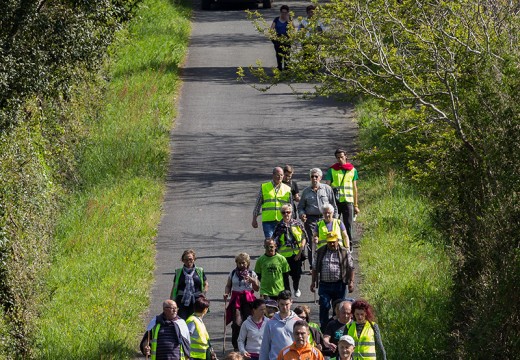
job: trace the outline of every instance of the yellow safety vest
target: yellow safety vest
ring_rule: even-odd
[[[180,280],[180,276],[182,275],[183,268],[179,268],[175,270],[175,272],[174,283],[172,288],[170,300],[171,299],[175,301],[178,293],[178,288]],[[199,267],[195,267],[195,270],[200,279],[201,283],[201,291],[204,291],[204,276],[203,268]]]
[[[291,226],[291,230],[290,230],[294,237],[296,241],[297,247],[293,248],[285,245],[285,234],[282,234],[279,239],[280,244],[280,248],[278,250],[279,253],[285,257],[288,258],[294,255],[298,254],[300,247],[301,249],[302,238],[303,232],[299,226]]]
[[[337,235],[338,239],[342,239],[342,237],[340,225],[340,220],[338,219],[332,219],[333,224],[332,229],[330,232],[329,231],[326,224],[324,220],[320,220],[317,224],[316,227],[318,230],[318,240],[317,249],[321,248],[322,246],[326,245],[327,241],[327,235],[330,233],[335,234]],[[343,246],[347,247],[347,249],[349,245],[345,246],[345,241],[343,241]]]
[[[356,323],[354,322],[351,323],[348,330],[348,334],[354,339],[356,344],[353,356],[353,360],[362,359],[376,359],[375,337],[373,327],[367,320],[359,337],[357,335],[356,327]]]
[[[150,331],[152,331],[151,350],[151,355],[150,360],[155,360],[156,358],[158,335],[160,328],[161,325],[159,323]],[[181,360],[185,360],[185,357],[183,347],[180,339],[179,338],[180,354],[180,358]]]
[[[200,359],[206,359],[206,354],[209,347],[209,335],[203,322],[195,315],[190,315],[186,321],[187,325],[194,322],[196,330],[195,331],[197,335],[194,334],[190,336],[191,344],[191,350],[190,354],[191,358]]]
[[[355,169],[353,169],[344,173],[343,174],[344,170],[337,170],[331,169],[332,173],[332,179],[331,186],[334,188],[339,188],[340,198],[340,203],[346,202],[350,203],[354,203],[353,183],[353,179],[355,174]]]
[[[288,185],[281,183],[278,191],[275,191],[275,188],[272,182],[262,183],[262,195],[263,199],[262,208],[262,222],[276,221],[280,221],[282,219],[281,208],[284,204],[290,203],[291,193],[291,189]]]

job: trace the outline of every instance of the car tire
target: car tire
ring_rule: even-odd
[[[272,7],[272,1],[270,0],[263,0],[263,7],[264,9],[268,9]]]
[[[210,10],[211,8],[211,0],[201,0],[201,9],[204,10]]]

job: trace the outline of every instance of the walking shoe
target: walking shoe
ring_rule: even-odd
[[[295,293],[295,297],[299,298],[301,296],[301,292],[298,288]]]

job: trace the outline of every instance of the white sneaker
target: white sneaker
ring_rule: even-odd
[[[295,295],[295,297],[299,298],[301,296],[301,292],[298,288],[298,290],[296,290]]]

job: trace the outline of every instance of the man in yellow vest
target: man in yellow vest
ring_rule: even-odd
[[[265,239],[271,238],[275,228],[279,221],[282,219],[281,208],[284,204],[292,204],[292,200],[291,187],[282,182],[284,175],[283,169],[280,167],[275,167],[273,170],[273,176],[271,181],[262,184],[256,200],[255,208],[253,212],[252,227],[254,228],[258,228],[257,216],[261,213],[262,215],[262,225]]]
[[[178,306],[173,300],[165,300],[163,303],[163,312],[152,319],[148,325],[140,345],[141,352],[145,355],[150,356],[151,360],[159,359],[178,360],[188,360],[190,357],[190,336],[188,328],[183,319],[177,316]]]
[[[357,171],[351,163],[347,162],[347,155],[346,150],[340,148],[335,150],[335,156],[338,162],[332,165],[328,170],[324,178],[324,181],[331,186],[338,195],[339,199],[336,198],[339,213],[342,217],[347,229],[347,233],[351,244],[350,248],[352,248],[352,241],[354,241],[353,228],[354,215],[359,213],[358,200],[358,194],[357,185],[358,175]]]

